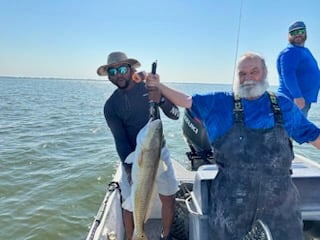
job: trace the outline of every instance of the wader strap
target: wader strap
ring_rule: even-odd
[[[270,91],[267,91],[269,98],[271,102],[272,110],[274,114],[274,119],[276,124],[282,124],[283,126],[283,117],[278,104],[277,99],[274,93]],[[239,123],[244,122],[244,114],[240,96],[236,94],[235,96],[234,94],[234,106],[233,111],[234,121]]]
[[[234,122],[241,123],[243,123],[244,122],[243,109],[241,102],[241,100],[240,96],[236,94],[235,96],[234,94],[234,106],[233,110]]]
[[[272,106],[272,110],[274,114],[275,123],[280,124],[282,124],[282,126],[284,122],[283,121],[283,117],[278,104],[277,99],[274,93],[270,91],[267,91],[270,99],[271,101]]]

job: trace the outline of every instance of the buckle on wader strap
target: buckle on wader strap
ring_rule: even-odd
[[[278,104],[277,99],[274,93],[270,91],[267,91],[268,94],[271,102],[272,110],[274,114],[275,123],[278,124],[282,124],[282,126],[284,122],[283,121],[283,117]]]
[[[234,106],[233,110],[234,122],[240,123],[244,121],[243,113],[243,109],[240,96],[237,94],[235,94],[234,97]]]

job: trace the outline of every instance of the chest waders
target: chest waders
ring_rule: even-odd
[[[234,108],[233,112],[234,122],[233,128],[213,143],[214,153],[214,157],[219,168],[219,172],[211,185],[211,207],[209,219],[210,227],[215,240],[241,240],[249,231],[256,220],[260,219],[268,226],[274,240],[303,240],[303,230],[301,214],[299,208],[299,194],[292,180],[290,172],[291,164],[294,157],[291,142],[283,126],[283,118],[275,97],[273,93],[269,93],[275,123],[274,127],[267,129],[250,129],[245,127],[243,108],[239,97],[234,96]]]

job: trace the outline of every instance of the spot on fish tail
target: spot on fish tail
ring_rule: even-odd
[[[148,240],[147,236],[143,233],[140,235],[135,234],[133,238],[133,240]]]

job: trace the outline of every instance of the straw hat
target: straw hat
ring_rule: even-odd
[[[108,68],[114,65],[125,63],[130,64],[132,67],[137,68],[141,66],[140,62],[137,60],[132,58],[128,58],[126,54],[122,52],[113,52],[109,54],[107,60],[107,64],[105,65],[100,66],[97,70],[97,74],[101,76],[104,76],[108,74],[107,72]]]

